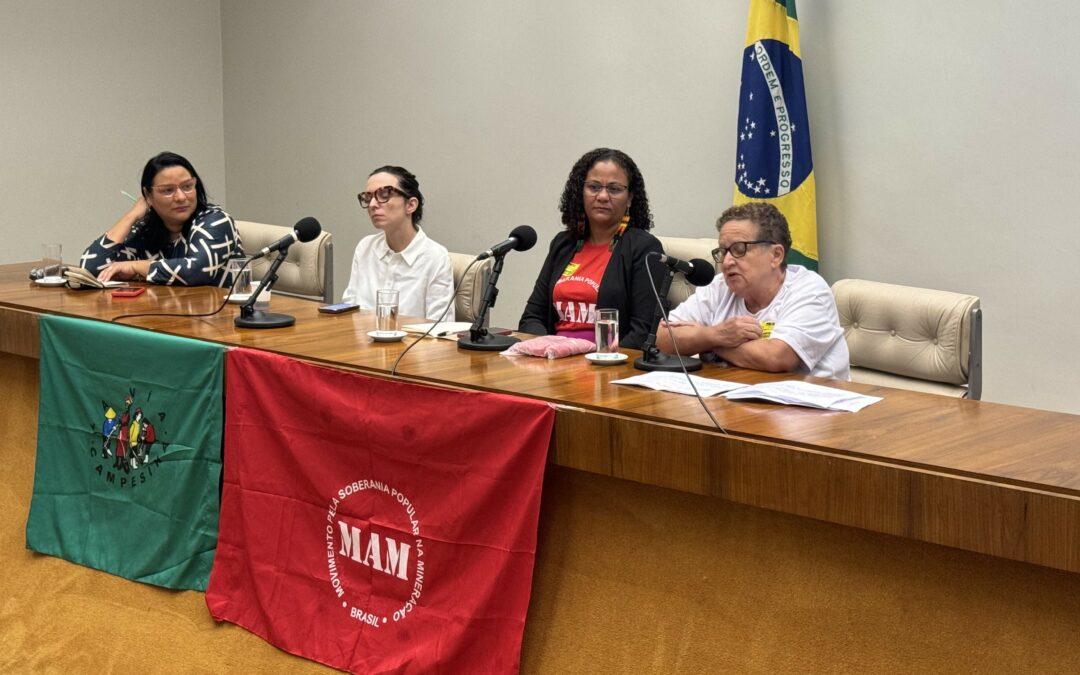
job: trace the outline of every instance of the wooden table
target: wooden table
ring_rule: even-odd
[[[544,499],[537,581],[523,661],[526,668],[607,663],[610,668],[634,670],[630,662],[582,648],[559,657],[550,637],[577,644],[586,618],[595,618],[603,602],[589,600],[578,615],[556,601],[568,586],[597,589],[598,572],[567,575],[577,562],[593,559],[609,572],[640,580],[637,599],[674,598],[673,612],[684,611],[718,582],[707,574],[685,592],[643,590],[664,568],[663,557],[717,523],[695,520],[704,514],[733,514],[767,531],[816,532],[822,542],[836,537],[902,552],[892,556],[954,556],[941,550],[901,543],[921,541],[1072,572],[1080,571],[1080,422],[1077,416],[856,384],[806,379],[885,398],[856,414],[712,399],[705,402],[725,431],[717,430],[693,398],[608,383],[638,372],[630,365],[595,367],[578,358],[549,361],[458,350],[453,341],[424,339],[401,360],[397,376],[437,385],[507,393],[550,401],[559,408]],[[234,328],[235,305],[212,317],[138,317],[124,324],[223,344],[255,348],[384,377],[412,337],[401,343],[377,344],[364,334],[375,326],[371,312],[319,315],[316,303],[274,295],[272,311],[295,315],[296,325],[271,331]],[[27,265],[0,265],[0,353],[37,358],[37,316],[46,313],[101,320],[148,311],[207,314],[220,304],[224,291],[208,288],[182,289],[152,286],[139,299],[113,299],[106,292],[43,288],[26,281]],[[650,630],[660,645],[688,628],[666,625],[668,610],[630,619],[617,602],[599,631]],[[602,555],[628,556],[622,545],[643,534],[625,526],[637,522],[648,532],[639,545],[667,547],[640,552],[651,560],[630,571]],[[793,378],[708,365],[700,375],[748,383]],[[1045,572],[981,560],[990,586],[995,578],[1029,580]],[[715,569],[713,541],[686,554],[696,570]],[[733,503],[899,537],[866,539],[855,531],[737,506]],[[581,530],[574,521],[588,503],[593,524]],[[1055,582],[1080,596],[1080,585],[1068,574]],[[704,635],[713,629],[693,609]],[[559,544],[596,549],[565,551]],[[970,556],[955,564],[972,567]],[[625,509],[606,512],[616,502]]]
[[[560,406],[553,460],[558,465],[1052,567],[1077,573],[1080,563],[1080,416],[848,383],[806,379],[885,398],[856,414],[712,399],[705,403],[727,433],[718,432],[693,398],[608,383],[638,372],[631,365],[592,367],[582,359],[547,360],[502,357],[492,353],[459,350],[452,341],[425,339],[405,356],[397,371],[401,376],[438,385],[501,392],[546,400]],[[234,305],[212,317],[140,317],[123,322],[127,325],[225,344],[249,347],[384,376],[411,338],[392,344],[375,344],[365,333],[375,327],[371,312],[319,315],[316,303],[276,295],[273,311],[295,315],[296,325],[278,330],[236,329]],[[137,299],[114,299],[106,292],[40,288],[26,281],[25,266],[0,266],[0,350],[37,357],[36,314],[43,312],[102,320],[145,311],[205,313],[217,308],[224,293],[221,289],[153,287]],[[744,383],[793,378],[733,368],[706,367],[702,375]]]

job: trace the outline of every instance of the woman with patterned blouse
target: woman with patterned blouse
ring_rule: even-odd
[[[204,185],[190,162],[182,156],[169,152],[162,152],[149,160],[142,173],[141,195],[130,210],[100,238],[88,246],[81,259],[81,265],[103,281],[144,279],[151,283],[188,286],[205,285],[224,286],[231,282],[226,272],[227,260],[243,256],[241,241],[233,219],[218,206],[209,203]]]

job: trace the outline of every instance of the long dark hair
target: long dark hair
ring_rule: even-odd
[[[144,197],[149,197],[152,191],[154,179],[159,172],[169,167],[180,166],[186,169],[196,181],[197,205],[192,217],[184,226],[183,233],[186,237],[189,233],[193,218],[207,208],[209,203],[205,186],[192,164],[184,157],[175,153],[166,151],[151,158],[144,167],[140,183]],[[151,208],[142,220],[143,226],[146,230],[146,243],[149,250],[161,251],[169,242],[168,231],[159,214]]]
[[[563,191],[559,206],[563,224],[571,234],[578,233],[579,224],[587,221],[584,209],[584,182],[589,170],[599,162],[608,161],[615,163],[628,175],[629,191],[632,200],[628,211],[630,218],[629,227],[650,230],[653,224],[643,177],[635,162],[626,154],[617,149],[599,148],[586,153],[576,162],[571,170]],[[587,236],[583,230],[578,238]]]
[[[424,198],[420,190],[418,180],[415,175],[404,168],[399,166],[388,165],[376,169],[369,174],[369,177],[379,173],[386,173],[396,176],[398,183],[398,188],[405,193],[405,199],[416,198],[418,202],[418,206],[415,211],[411,214],[412,223],[415,229],[421,221],[423,212]]]

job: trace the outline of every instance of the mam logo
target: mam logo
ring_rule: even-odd
[[[159,439],[159,432],[142,406],[149,406],[151,395],[147,394],[145,402],[140,405],[135,405],[136,389],[129,389],[123,400],[123,406],[116,406],[105,400],[101,400],[103,420],[91,424],[91,438],[89,454],[93,464],[93,470],[107,483],[122,488],[132,488],[144,484],[153,476],[155,468],[160,466],[160,453],[166,449],[168,444]],[[166,413],[160,410],[157,415],[159,425],[165,421]]]
[[[375,628],[405,619],[419,602],[424,582],[424,551],[419,520],[414,507],[406,495],[380,481],[363,479],[341,487],[332,498],[327,512],[325,534],[329,579],[332,591],[350,617]]]

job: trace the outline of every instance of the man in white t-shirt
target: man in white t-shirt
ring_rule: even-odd
[[[681,354],[714,353],[721,359],[735,366],[773,372],[792,372],[842,380],[849,380],[849,355],[831,289],[818,274],[798,265],[787,265],[785,260],[791,245],[790,230],[782,213],[771,204],[756,202],[728,208],[718,219],[719,247],[712,252],[721,272],[715,280],[670,312],[670,325]],[[671,338],[663,323],[657,332],[657,346],[664,352],[675,353]]]

